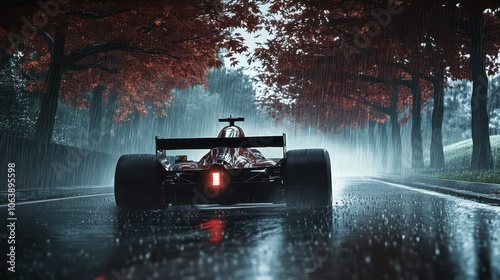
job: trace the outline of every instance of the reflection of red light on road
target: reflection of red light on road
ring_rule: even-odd
[[[217,243],[223,240],[223,232],[225,224],[225,222],[219,219],[212,219],[208,221],[201,224],[201,229],[209,230],[210,234],[210,236],[209,240],[214,243]]]

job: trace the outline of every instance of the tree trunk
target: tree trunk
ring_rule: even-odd
[[[102,115],[103,117],[102,108],[102,97],[104,86],[99,85],[93,88],[92,97],[90,105],[90,111],[89,131],[88,136],[96,143],[100,143],[101,139],[102,127]]]
[[[442,130],[444,111],[444,91],[443,87],[444,77],[444,70],[441,66],[438,73],[436,73],[435,80],[433,84],[434,90],[434,105],[432,115],[432,132],[431,136],[430,157],[430,168],[435,169],[445,169],[445,162],[442,139]]]
[[[380,168],[382,171],[386,171],[387,167],[387,161],[388,139],[387,135],[386,126],[383,122],[379,124],[380,143],[379,152],[380,164]]]
[[[37,121],[35,133],[35,139],[45,142],[51,142],[55,124],[55,120],[58,102],[58,95],[62,73],[64,53],[65,34],[59,31],[56,31],[54,41],[53,50],[51,54],[51,59],[49,69],[48,82],[48,93],[42,96],[40,112]]]
[[[471,50],[470,63],[472,72],[473,88],[471,102],[472,124],[471,122],[473,147],[471,162],[471,169],[475,170],[484,169],[492,169],[494,165],[491,150],[489,135],[489,120],[487,112],[487,102],[488,80],[486,75],[483,48],[483,8],[475,7],[471,15]]]
[[[108,98],[104,115],[104,123],[103,132],[104,138],[102,144],[103,142],[103,148],[106,150],[111,150],[116,148],[116,146],[115,145],[111,145],[114,140],[112,136],[112,132],[114,120],[114,116],[117,108],[117,97],[116,93],[112,92],[110,92],[108,96]]]
[[[376,123],[373,121],[368,121],[368,142],[369,152],[376,157],[379,158],[378,152],[379,152],[377,148],[378,148],[377,141],[375,135],[375,129]]]
[[[392,171],[396,173],[400,173],[401,169],[401,163],[402,148],[401,143],[400,128],[398,116],[398,88],[394,85],[391,90],[392,90],[390,110],[391,135],[391,139],[393,152],[392,161]]]
[[[412,112],[412,123],[411,134],[412,156],[412,168],[424,168],[423,159],[422,133],[421,130],[421,101],[422,103],[420,83],[418,75],[414,72],[412,75],[412,84],[411,88],[413,101]]]

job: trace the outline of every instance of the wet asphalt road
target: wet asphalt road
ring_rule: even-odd
[[[113,194],[22,204],[17,204],[16,243],[16,273],[6,273],[6,246],[5,227],[1,231],[2,279],[282,279],[500,279],[500,208],[452,197],[393,186],[369,179],[336,179],[334,187],[334,202],[332,208],[319,211],[290,211],[283,205],[240,205],[228,207],[208,206],[199,209],[171,208],[165,211],[119,212],[115,207]],[[2,213],[2,225],[6,219],[6,214]],[[0,207],[0,212],[7,212],[6,207]]]

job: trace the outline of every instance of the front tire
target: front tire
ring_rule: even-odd
[[[168,206],[164,200],[164,195],[161,190],[161,184],[159,180],[159,175],[161,170],[161,166],[157,161],[155,155],[147,154],[139,154],[135,155],[122,155],[118,161],[115,172],[114,191],[116,204],[121,209],[163,209]]]
[[[327,151],[323,149],[304,149],[300,150],[291,150],[286,153],[285,177],[284,178],[286,203],[288,207],[323,207],[332,205],[332,190],[331,165],[329,155]]]

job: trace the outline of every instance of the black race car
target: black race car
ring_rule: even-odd
[[[219,119],[220,122],[230,122],[220,132],[217,138],[200,138],[168,139],[156,137],[156,154],[137,154],[121,156],[116,166],[114,186],[115,200],[118,207],[124,209],[163,209],[171,205],[198,204],[271,203],[285,203],[290,207],[303,207],[330,206],[332,202],[332,189],[329,153],[323,149],[306,149],[286,151],[286,135],[272,136],[246,137],[242,129],[234,123],[245,120],[242,118]],[[210,149],[199,161],[188,161],[186,156],[175,156],[167,155],[167,150]],[[258,149],[264,147],[282,147],[283,157],[276,159],[265,158]]]

